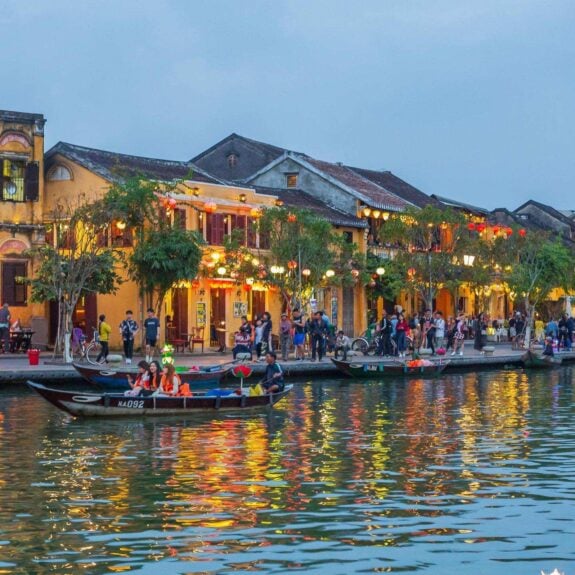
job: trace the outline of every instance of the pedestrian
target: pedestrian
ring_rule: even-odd
[[[268,351],[273,349],[272,342],[272,322],[270,313],[266,311],[262,315],[262,325],[261,348],[261,355],[260,360],[263,359],[265,360],[265,355]]]
[[[430,309],[427,309],[425,313],[423,320],[423,338],[427,348],[431,350],[431,355],[435,355],[435,339],[436,331],[435,322]]]
[[[467,330],[467,325],[465,321],[465,315],[462,313],[460,313],[457,318],[456,325],[454,332],[454,346],[453,350],[451,354],[453,357],[457,352],[460,356],[464,356],[463,355],[465,340],[465,334]]]
[[[322,313],[316,312],[312,321],[311,322],[310,327],[312,362],[316,361],[316,355],[320,363],[325,353],[325,339],[328,333],[328,327],[322,317]]]
[[[297,308],[293,310],[292,317],[292,322],[294,334],[293,335],[293,342],[295,349],[295,359],[302,361],[305,357],[305,352],[304,348],[305,342],[305,328],[304,317],[300,310]]]
[[[377,349],[376,354],[378,355],[387,357],[391,355],[392,350],[391,339],[392,326],[385,310],[383,310],[381,319],[377,326],[376,330],[378,339]]]
[[[401,312],[398,317],[398,321],[396,325],[396,333],[398,353],[399,357],[405,357],[406,345],[406,335],[409,329],[409,325],[404,316]]]
[[[474,322],[473,329],[474,327],[474,349],[478,351],[482,354],[484,354],[483,350],[486,340],[486,335],[487,323],[485,317],[485,315],[482,311],[477,317]]]
[[[255,347],[256,353],[256,361],[260,361],[262,357],[262,348],[263,326],[263,321],[259,318],[256,320],[254,332],[255,333],[254,340]]]
[[[119,326],[122,339],[126,364],[131,364],[133,355],[135,335],[139,329],[137,322],[133,318],[133,314],[132,310],[127,310],[125,314],[126,316]]]
[[[436,344],[438,348],[444,348],[445,332],[445,321],[443,315],[441,311],[436,311],[435,316],[435,338]]]
[[[0,311],[0,340],[3,345],[3,353],[7,353],[10,349],[10,324],[11,316],[8,303],[4,303]]]
[[[105,321],[106,317],[103,313],[99,317],[98,331],[99,341],[101,348],[96,360],[97,364],[102,362],[107,363],[107,358],[109,354],[109,339],[112,329],[110,325]]]
[[[147,317],[144,321],[145,339],[146,360],[148,363],[152,361],[159,337],[160,331],[160,321],[155,315],[154,309],[150,307],[147,310]]]
[[[287,313],[281,313],[281,318],[279,328],[280,346],[282,358],[282,361],[287,361],[290,349],[290,345],[292,328],[292,322],[288,318]]]
[[[412,340],[413,350],[418,353],[421,346],[421,333],[419,317],[418,313],[414,312],[410,318],[409,317],[408,323]]]

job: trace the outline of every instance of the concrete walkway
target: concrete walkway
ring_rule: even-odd
[[[24,382],[29,379],[36,381],[57,380],[73,380],[79,377],[73,367],[53,360],[51,353],[42,352],[38,366],[30,366],[27,354],[0,354],[0,385],[17,382]],[[508,367],[520,367],[521,350],[512,350],[509,343],[495,344],[495,351],[492,356],[484,356],[473,349],[473,341],[468,341],[463,356],[443,356],[451,362],[448,370],[457,369],[465,370]],[[327,375],[336,376],[340,373],[330,360],[331,353],[322,362],[300,361],[289,360],[281,363],[288,376],[301,377],[317,375]],[[232,352],[221,353],[208,349],[205,353],[181,353],[175,355],[176,365],[190,367],[194,365],[202,366],[232,363]],[[254,362],[249,364],[256,376],[262,374],[265,369],[265,363]],[[379,357],[356,356],[352,359],[359,362],[368,361],[382,361]],[[575,362],[575,352],[562,353],[565,362]],[[131,366],[135,366],[142,357],[135,356]]]

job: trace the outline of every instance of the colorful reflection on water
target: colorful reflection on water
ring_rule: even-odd
[[[142,574],[303,573],[331,574],[378,573],[537,574],[557,567],[575,575],[575,411],[571,367],[542,374],[511,371],[446,376],[437,380],[355,383],[351,381],[328,380],[297,384],[292,396],[268,415],[232,415],[182,420],[72,420],[25,390],[0,392],[0,572],[29,574],[137,572]]]

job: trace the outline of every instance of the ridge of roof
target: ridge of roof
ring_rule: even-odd
[[[141,174],[151,178],[166,181],[170,181],[184,178],[193,172],[192,180],[203,181],[207,183],[217,183],[227,185],[228,183],[209,174],[191,162],[169,160],[124,154],[60,141],[46,152],[46,158],[50,158],[56,154],[61,154],[78,163],[87,169],[96,173],[105,179],[111,181],[117,181],[122,179],[121,173],[115,175],[114,170],[120,172],[124,170],[129,177]]]
[[[513,211],[518,214],[520,210],[530,204],[535,206],[539,208],[546,213],[568,225],[573,225],[573,220],[551,206],[547,205],[535,200],[528,200]]]
[[[491,212],[486,209],[456,200],[435,194],[430,195],[441,203],[448,206],[457,207],[469,210],[469,211],[474,212],[481,214],[487,215]]]

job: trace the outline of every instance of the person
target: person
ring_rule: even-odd
[[[399,313],[398,320],[396,327],[396,337],[398,353],[399,357],[405,357],[406,345],[406,335],[409,329],[409,325],[404,316],[403,313]]]
[[[281,315],[280,326],[279,324],[280,335],[280,346],[282,358],[282,361],[287,361],[290,349],[290,345],[292,326],[292,322],[288,318],[287,313],[283,312]]]
[[[305,359],[305,352],[304,348],[305,340],[305,328],[304,317],[300,310],[297,308],[293,310],[292,319],[292,323],[294,332],[293,337],[293,342],[295,349],[295,359],[301,361]]]
[[[251,337],[249,332],[241,327],[238,330],[234,335],[234,346],[232,350],[233,358],[235,360],[238,354],[249,354],[251,360]]]
[[[132,310],[127,310],[125,319],[121,323],[119,327],[121,336],[123,341],[123,345],[126,364],[131,364],[132,362],[135,334],[138,331],[139,327],[137,323],[133,318],[133,314]]]
[[[316,312],[310,326],[311,348],[312,357],[310,361],[315,362],[316,360],[316,354],[321,363],[325,350],[325,338],[328,332],[328,328],[324,321],[320,312]]]
[[[421,346],[421,333],[419,317],[418,312],[414,312],[410,318],[409,317],[408,323],[412,339],[414,351],[418,352]]]
[[[381,319],[377,326],[376,330],[378,335],[377,355],[383,356],[387,356],[391,355],[392,348],[391,343],[391,335],[392,327],[390,321],[387,316],[387,312],[383,310]]]
[[[151,362],[156,348],[160,332],[160,321],[155,315],[154,308],[147,308],[147,317],[144,321],[146,358],[146,361]]]
[[[283,370],[277,362],[277,356],[275,352],[270,350],[265,354],[266,368],[264,378],[259,384],[264,388],[266,394],[271,394],[283,391],[285,386],[284,381],[284,375]]]
[[[273,350],[272,341],[272,322],[270,313],[266,311],[262,315],[262,326],[261,349],[261,353],[265,356],[268,350]]]
[[[239,332],[246,334],[250,339],[251,341],[252,333],[252,327],[247,318],[245,315],[241,317],[241,324],[239,328]]]
[[[435,316],[435,338],[436,344],[438,348],[444,348],[445,330],[445,321],[443,315],[441,311],[436,311]]]
[[[548,336],[545,340],[545,347],[542,355],[545,356],[554,357],[553,341],[552,337]]]
[[[483,349],[486,339],[486,334],[487,324],[485,319],[485,315],[482,311],[477,317],[474,323],[474,349],[478,351],[482,354],[484,354]]]
[[[462,313],[460,313],[457,318],[456,325],[454,333],[454,346],[453,350],[451,354],[453,357],[457,352],[460,356],[464,356],[463,355],[465,340],[465,332],[467,328],[465,320],[465,315]]]
[[[99,340],[101,348],[96,360],[97,364],[102,362],[107,363],[107,358],[109,354],[109,340],[110,334],[112,330],[111,326],[105,321],[106,317],[103,313],[99,317],[98,332]]]
[[[126,396],[132,396],[132,397],[141,395],[145,388],[145,384],[149,384],[149,366],[148,362],[142,360],[137,364],[138,369],[135,381],[131,374],[127,374],[127,380],[131,390],[127,390],[124,394]]]
[[[445,330],[446,338],[446,343],[445,350],[447,351],[454,348],[454,343],[455,333],[457,325],[455,320],[453,316],[449,316],[447,322]]]
[[[7,353],[10,348],[10,326],[11,316],[8,303],[4,303],[0,311],[0,340],[3,344],[3,353]]]
[[[262,347],[263,327],[263,323],[260,317],[256,321],[254,333],[255,333],[254,340],[255,347],[256,353],[256,361],[260,361],[263,356],[262,353]]]
[[[179,376],[175,372],[175,368],[173,364],[169,363],[164,365],[160,382],[160,384],[154,395],[159,396],[178,396],[179,390],[181,383]]]
[[[544,342],[544,339],[545,325],[543,321],[539,316],[535,321],[535,340],[538,342]]]
[[[158,360],[154,360],[149,364],[148,373],[148,378],[147,383],[146,390],[143,395],[146,395],[155,392],[159,387],[162,373],[162,369]]]
[[[11,332],[21,332],[22,330],[21,322],[19,318],[12,323],[12,324],[10,328]]]
[[[335,359],[338,359],[339,352],[341,352],[343,357],[343,361],[347,361],[347,354],[351,347],[351,341],[349,337],[345,335],[343,330],[339,330],[337,333],[335,342],[334,355]]]
[[[424,316],[423,321],[423,338],[426,343],[426,347],[431,350],[431,355],[435,355],[435,341],[436,329],[435,322],[430,309],[427,309]]]
[[[79,325],[75,325],[72,330],[72,353],[81,353],[82,345],[86,338],[84,333],[82,329]]]
[[[571,351],[571,336],[570,331],[568,325],[568,317],[566,313],[564,313],[558,323],[559,335],[559,341],[558,350],[563,346],[564,351]]]

